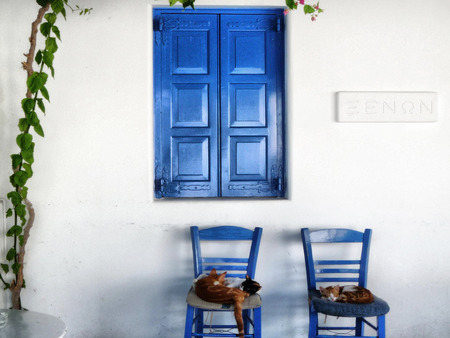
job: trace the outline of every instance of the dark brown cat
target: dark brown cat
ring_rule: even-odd
[[[335,286],[331,286],[324,288],[320,286],[320,290],[323,299],[326,299],[337,302],[350,303],[360,303],[358,304],[366,303],[370,303],[374,301],[373,294],[368,289],[358,286],[351,285],[345,286],[341,286],[337,285]]]
[[[244,337],[244,330],[242,314],[242,304],[247,297],[249,297],[249,293],[243,291],[237,288],[231,288],[224,285],[225,276],[227,272],[218,275],[215,269],[213,269],[208,276],[197,281],[195,287],[195,291],[198,297],[205,301],[224,304],[234,304],[234,313],[239,333],[239,337]]]

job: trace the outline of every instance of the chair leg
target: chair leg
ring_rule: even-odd
[[[311,306],[309,310],[309,315],[310,313],[309,320],[309,331],[308,338],[315,338],[318,334],[318,316],[317,312],[314,311]]]
[[[261,307],[257,308],[256,307],[253,311],[254,332],[254,338],[260,338],[262,337],[261,322]]]
[[[243,316],[244,330],[245,334],[248,334],[249,332],[250,325],[250,321],[247,319],[251,318],[251,310],[243,310]]]
[[[358,336],[364,336],[364,325],[363,318],[356,318],[356,326],[355,335]]]
[[[192,336],[192,330],[194,314],[194,308],[189,305],[187,305],[187,309],[185,327],[185,331],[184,338],[191,338]]]
[[[195,333],[203,333],[204,323],[204,311],[200,309],[195,309],[195,318],[196,318],[194,323],[195,327]]]
[[[378,331],[378,337],[381,338],[385,338],[385,316],[383,315],[377,317]]]

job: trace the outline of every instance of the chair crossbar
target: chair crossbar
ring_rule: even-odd
[[[359,274],[360,270],[358,269],[317,269],[315,270],[316,274],[325,273],[327,274],[332,273],[344,273]]]
[[[210,257],[206,258],[202,258],[202,262],[205,263],[248,263],[250,259],[246,258],[226,258],[220,257],[212,258],[214,257]]]
[[[341,277],[343,278],[333,277],[316,277],[316,282],[359,282],[359,279],[357,278],[347,278]]]
[[[360,265],[361,261],[359,260],[318,260],[314,261],[314,263],[315,267],[317,265]]]
[[[374,325],[368,321],[364,318],[361,318],[362,321],[367,325],[376,331],[377,331],[378,328]]]
[[[355,330],[356,328],[355,326],[347,327],[337,326],[335,327],[328,326],[324,327],[318,327],[318,330],[343,330],[347,331],[351,330]]]

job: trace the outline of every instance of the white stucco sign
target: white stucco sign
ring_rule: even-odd
[[[437,122],[437,93],[433,92],[337,92],[337,122]]]

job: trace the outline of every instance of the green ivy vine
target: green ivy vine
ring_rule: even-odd
[[[51,78],[55,78],[55,70],[53,64],[58,45],[61,40],[61,34],[59,28],[55,25],[60,14],[66,20],[66,8],[81,15],[89,14],[93,8],[84,9],[77,6],[73,8],[69,5],[68,0],[35,0],[40,7],[36,19],[32,24],[32,30],[30,38],[30,49],[26,56],[26,61],[22,62],[23,69],[27,71],[27,78],[26,82],[27,90],[26,96],[21,101],[23,116],[18,122],[19,133],[15,139],[20,151],[11,155],[11,161],[13,174],[9,177],[13,190],[6,195],[13,206],[7,210],[6,216],[13,219],[13,224],[5,235],[12,238],[12,245],[6,255],[6,262],[0,264],[1,268],[0,279],[3,283],[5,289],[10,289],[12,293],[12,305],[14,309],[21,309],[20,292],[25,285],[23,275],[23,264],[25,252],[25,246],[28,239],[29,233],[34,221],[34,209],[28,198],[28,190],[27,183],[33,175],[33,169],[35,144],[33,133],[44,138],[44,131],[39,117],[46,114],[46,104],[50,102],[50,97],[46,85],[49,77],[48,72],[50,72]],[[37,34],[38,30],[44,38],[43,47],[36,52]],[[7,276],[11,271],[15,277],[9,283]],[[38,70],[34,72],[33,65],[38,65]]]

